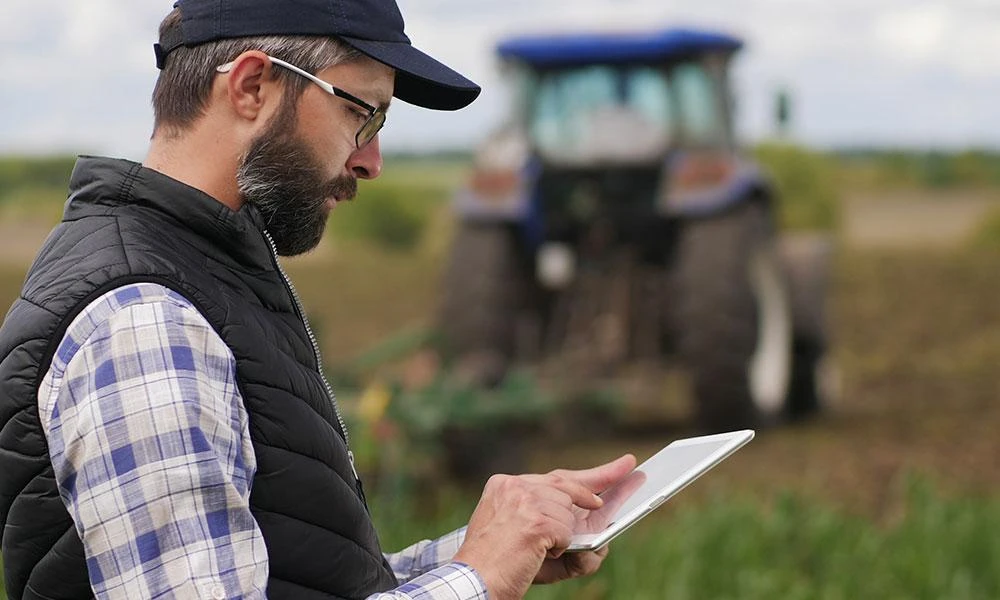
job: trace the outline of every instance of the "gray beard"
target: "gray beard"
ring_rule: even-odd
[[[273,240],[278,254],[282,256],[295,256],[312,250],[319,244],[325,230],[328,214],[325,204],[328,198],[351,199],[357,192],[357,183],[355,177],[341,176],[331,180],[325,179],[321,166],[305,143],[290,136],[277,133],[276,129],[288,130],[280,115],[268,130],[252,142],[237,172],[238,189],[244,201],[256,208],[263,217],[266,230]]]

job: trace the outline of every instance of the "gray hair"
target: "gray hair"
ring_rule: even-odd
[[[156,82],[152,98],[154,113],[154,132],[162,131],[168,135],[176,135],[193,125],[204,112],[210,95],[217,67],[234,59],[242,53],[251,50],[258,50],[291,63],[313,74],[336,64],[352,61],[362,56],[360,52],[335,38],[318,36],[259,36],[218,40],[191,47],[181,46],[169,54]],[[279,68],[274,70],[275,78],[285,84],[286,109],[294,111],[295,102],[309,84],[308,80]],[[180,9],[174,9],[160,24],[160,39],[167,32],[181,27]]]

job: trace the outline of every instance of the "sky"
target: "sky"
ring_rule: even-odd
[[[429,111],[398,102],[393,105],[381,141],[385,152],[470,148],[505,118],[508,91],[493,54],[497,42],[511,35],[568,31],[641,30],[679,26],[718,30],[744,39],[747,44],[733,65],[738,132],[746,143],[765,139],[773,132],[773,102],[777,89],[789,89],[793,99],[793,138],[800,143],[823,148],[853,146],[929,148],[1000,147],[1000,0],[397,0],[406,21],[406,31],[416,46],[481,84],[485,91],[471,107],[454,113]],[[169,10],[172,0],[1,0],[0,15],[0,153],[94,153],[141,159],[148,145],[152,116],[149,99],[156,75],[152,49],[158,23]]]

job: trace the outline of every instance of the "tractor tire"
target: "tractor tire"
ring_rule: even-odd
[[[780,254],[786,275],[793,309],[794,336],[793,340],[793,365],[788,404],[788,418],[797,421],[813,416],[835,404],[839,396],[839,374],[829,352],[829,330],[826,311],[832,265],[833,241],[830,235],[802,233],[783,235],[780,241]]]
[[[809,418],[828,408],[836,400],[836,380],[830,380],[837,375],[830,372],[831,367],[826,346],[823,339],[796,334],[793,345],[794,355],[792,377],[790,382],[787,415],[790,421],[801,421]]]
[[[470,371],[462,376],[472,384],[492,386],[501,382],[514,355],[516,339],[516,322],[525,292],[525,276],[512,229],[504,224],[462,222],[452,243],[448,266],[444,276],[442,297],[438,320],[445,355],[455,360],[458,371]]]
[[[690,376],[698,423],[706,432],[773,425],[785,417],[792,369],[792,315],[782,269],[773,245],[773,231],[766,205],[751,201],[719,216],[684,223],[679,239],[675,263],[677,332],[681,357]]]

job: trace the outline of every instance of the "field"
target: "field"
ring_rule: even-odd
[[[843,249],[837,259],[834,316],[838,360],[844,381],[841,402],[815,421],[764,433],[716,472],[684,492],[656,517],[660,523],[643,525],[616,542],[606,571],[590,582],[533,591],[533,598],[994,598],[1000,596],[1000,539],[995,535],[1000,513],[1000,444],[994,432],[1000,420],[1000,383],[995,366],[1000,360],[1000,283],[996,276],[997,253],[959,249],[894,248],[890,249]],[[663,439],[684,433],[684,428],[636,437],[613,436],[584,445],[543,448],[533,459],[537,470],[564,465],[586,466],[628,450],[648,457]]]
[[[674,499],[653,518],[616,541],[605,569],[591,580],[533,590],[528,598],[825,598],[1000,598],[1000,441],[994,432],[1000,422],[1000,276],[1000,247],[989,226],[1000,200],[995,182],[976,170],[978,179],[921,181],[904,160],[895,179],[878,170],[856,168],[833,180],[838,219],[822,218],[837,237],[831,310],[836,361],[843,388],[836,406],[809,422],[765,432],[732,459]],[[442,261],[452,226],[446,207],[447,190],[463,177],[464,164],[404,163],[383,181],[363,186],[358,201],[335,209],[327,242],[314,254],[288,263],[318,333],[331,373],[343,372],[365,350],[402,331],[415,331],[431,323]],[[460,525],[474,504],[474,489],[451,485],[430,504],[401,495],[399,486],[375,486],[373,512],[389,548]],[[586,445],[539,443],[530,458],[532,468],[582,467],[629,450],[641,458],[690,429],[682,421],[651,432],[607,432]],[[0,229],[0,304],[12,300],[33,248],[49,226],[52,212],[8,208]],[[357,403],[346,383],[333,382],[345,404]]]

